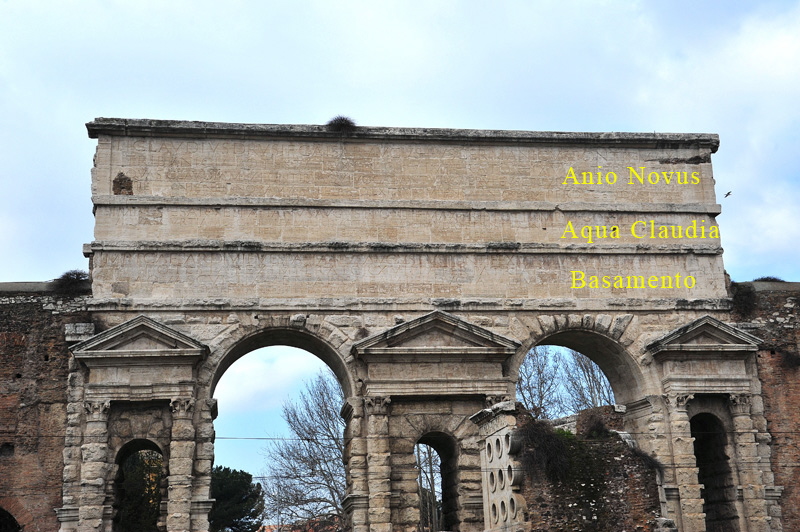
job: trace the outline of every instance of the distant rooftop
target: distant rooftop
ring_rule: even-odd
[[[143,137],[220,138],[263,139],[314,139],[322,141],[341,141],[390,140],[482,144],[505,144],[607,146],[672,149],[698,147],[707,148],[713,153],[717,151],[720,137],[716,134],[694,133],[634,133],[612,132],[552,132],[424,128],[404,128],[359,126],[348,132],[333,131],[326,125],[253,124],[139,119],[97,118],[86,125],[90,138],[97,138],[101,135]]]

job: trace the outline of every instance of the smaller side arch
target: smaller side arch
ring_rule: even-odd
[[[702,412],[690,417],[690,426],[698,472],[698,482],[704,486],[701,492],[704,503],[703,507],[707,531],[712,532],[736,532],[740,531],[739,518],[736,506],[737,490],[728,449],[729,442],[725,425],[722,420],[712,413]]]
[[[148,439],[137,438],[132,440],[131,440],[124,444],[117,453],[115,458],[115,462],[118,466],[133,454],[140,451],[152,451],[164,456],[162,449],[154,442]]]
[[[135,518],[139,527],[144,526],[146,530],[156,530],[165,523],[165,503],[167,496],[167,480],[168,476],[167,465],[162,449],[153,441],[146,439],[134,439],[122,445],[115,458],[115,473],[113,485],[114,498],[112,523],[114,531],[132,531],[131,522]]]
[[[415,446],[420,443],[430,446],[441,458],[441,472],[436,472],[441,478],[443,495],[442,530],[472,530],[474,525],[483,521],[482,507],[480,453],[481,444],[478,426],[464,414],[479,411],[483,406],[483,398],[440,400],[435,409],[445,408],[450,413],[433,413],[431,403],[425,399],[392,401],[392,415],[389,421],[391,438],[390,443],[392,475],[391,488],[400,504],[392,510],[394,523],[404,530],[415,529],[420,523],[421,491],[419,487],[419,471],[415,454]]]
[[[9,501],[6,499],[0,499],[0,531],[5,532],[22,532],[24,529],[23,523],[17,520],[12,511],[16,510],[16,513],[22,513],[16,501]]]
[[[648,388],[647,378],[636,360],[614,335],[609,334],[607,330],[597,330],[597,328],[571,327],[565,320],[562,325],[549,332],[531,336],[525,344],[512,359],[509,372],[515,380],[518,376],[519,368],[528,352],[537,345],[552,345],[569,348],[588,357],[599,366],[608,379],[618,403],[625,404],[640,400],[646,396]]]
[[[416,443],[430,446],[438,454],[440,461],[440,471],[433,474],[440,474],[442,495],[442,505],[441,512],[442,518],[440,530],[452,530],[458,523],[458,490],[459,480],[458,470],[459,446],[457,440],[452,435],[438,431],[431,431],[422,435]],[[424,501],[420,500],[421,506]]]

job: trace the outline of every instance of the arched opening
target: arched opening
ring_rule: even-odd
[[[547,345],[539,345],[532,348],[526,355],[519,368],[517,384],[517,400],[525,406],[537,419],[555,419],[569,416],[588,409],[615,404],[614,392],[602,369],[587,356],[569,348]]]
[[[334,348],[325,341],[302,330],[276,328],[259,331],[240,340],[225,353],[216,365],[211,385],[211,395],[215,397],[215,390],[219,381],[232,364],[245,355],[259,349],[274,346],[284,346],[296,348],[312,354],[326,364],[333,373],[342,388],[345,397],[351,397],[353,386],[345,362]]]
[[[251,474],[254,484],[259,484],[263,490],[265,523],[272,525],[292,525],[296,527],[318,527],[326,523],[336,525],[342,519],[346,482],[343,455],[345,423],[340,414],[350,383],[344,364],[334,349],[319,339],[299,331],[267,330],[242,340],[219,363],[213,383],[219,414],[215,422],[216,440],[214,475],[223,467]],[[218,501],[211,513],[213,526],[220,500],[217,496]]]
[[[582,330],[565,330],[540,339],[518,361],[518,399],[542,418],[558,418],[588,408],[610,404],[627,404],[643,399],[646,387],[642,373],[636,362],[619,343],[598,332]],[[527,386],[531,391],[527,393],[520,390],[520,386]]]
[[[454,438],[441,432],[429,432],[419,439],[414,449],[419,472],[418,480],[420,507],[420,531],[435,532],[446,530],[456,530],[458,523],[458,487],[457,450]]]
[[[0,508],[0,532],[22,532],[22,528],[13,516],[8,512],[2,508]]]
[[[115,494],[113,525],[114,532],[156,532],[164,523],[164,518],[161,514],[161,501],[164,496],[166,479],[165,465],[161,449],[154,443],[148,440],[140,439],[129,442],[122,447],[117,456],[116,463],[118,467],[114,482]]]
[[[587,357],[599,368],[611,387],[615,402],[619,404],[626,404],[643,398],[645,386],[644,378],[636,362],[619,343],[599,333],[583,330],[567,330],[553,334],[538,341],[536,346],[556,346],[571,349]]]
[[[709,413],[699,413],[690,419],[691,434],[694,439],[694,450],[698,471],[698,482],[704,485],[701,494],[704,500],[704,511],[706,515],[706,531],[711,532],[739,532],[740,530],[736,506],[737,489],[733,481],[733,476],[729,458],[726,453],[728,442],[724,426],[720,419]]]

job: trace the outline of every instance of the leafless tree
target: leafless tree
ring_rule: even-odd
[[[564,372],[565,397],[567,408],[573,412],[615,403],[613,391],[607,378],[598,365],[586,356],[572,350],[569,355],[570,358]]]
[[[416,444],[415,449],[416,462],[419,471],[418,482],[420,505],[420,529],[431,532],[437,532],[441,529],[442,513],[441,468],[441,460],[437,452],[427,444]]]
[[[530,350],[520,367],[517,388],[517,398],[536,418],[549,419],[562,415],[563,409],[563,393],[561,389],[561,365],[562,357],[550,346],[537,346]]]
[[[328,371],[323,371],[312,380],[307,382],[304,390],[296,401],[284,402],[282,415],[292,433],[290,438],[273,442],[265,449],[266,473],[262,481],[265,491],[266,512],[272,521],[282,524],[313,520],[323,517],[338,516],[337,523],[342,523],[342,503],[346,489],[345,472],[343,462],[343,437],[345,424],[339,413],[344,400],[341,388],[333,375]]]
[[[552,346],[537,346],[529,351],[520,368],[517,389],[517,398],[535,417],[550,419],[571,414],[586,409],[615,403],[613,392],[604,372],[588,357],[570,349]]]

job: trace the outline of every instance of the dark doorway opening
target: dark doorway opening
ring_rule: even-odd
[[[117,462],[119,466],[115,481],[115,501],[114,532],[155,532],[159,530],[160,511],[165,478],[163,457],[158,446],[147,440],[136,440],[125,445],[118,455]]]
[[[706,515],[706,532],[740,532],[739,520],[736,508],[737,488],[734,483],[729,458],[726,453],[727,437],[723,424],[716,416],[708,413],[700,413],[690,419],[691,434],[694,439],[694,449],[698,470],[698,481],[705,486],[701,493],[704,500],[704,511]]]
[[[447,530],[456,530],[458,522],[458,493],[457,462],[456,441],[450,436],[440,432],[432,432],[425,435],[420,439],[415,447],[419,472],[421,530],[432,532]]]
[[[22,528],[13,516],[8,512],[1,508],[0,509],[0,532],[21,532]]]

